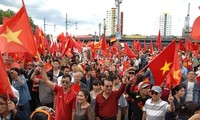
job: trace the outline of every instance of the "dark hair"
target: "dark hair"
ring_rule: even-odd
[[[135,84],[137,85],[145,79],[145,76],[143,74],[139,74],[138,76]]]
[[[175,86],[172,90],[172,95],[174,96],[176,93],[177,92],[183,88],[185,89],[185,86],[181,85],[179,85]]]
[[[113,76],[112,74],[110,78],[112,79],[112,81],[116,80],[119,76],[117,74],[113,74]]]
[[[53,81],[53,75],[49,72],[47,72],[47,77],[51,78],[50,79],[50,81]]]
[[[71,83],[71,79],[72,79],[70,75],[68,74],[66,74],[61,77],[64,78],[68,77],[70,80]]]
[[[104,86],[105,81],[109,81],[113,83],[114,82],[110,79],[108,78],[106,78],[102,80],[102,85]]]
[[[91,100],[90,93],[86,88],[82,88],[78,91],[81,92],[83,92],[84,96],[87,98],[87,102],[90,103],[91,103]]]
[[[191,117],[192,116],[199,105],[195,102],[193,101],[189,101],[180,106],[180,111],[179,116],[181,116],[187,118],[187,119]]]
[[[11,68],[10,71],[13,70],[17,72],[19,76],[20,74],[20,69],[16,68]],[[11,74],[12,74],[12,73],[11,72]]]
[[[54,59],[53,62],[53,63],[56,62],[60,63],[58,59]]]
[[[37,112],[32,116],[31,120],[48,120],[48,115],[42,112]]]
[[[94,85],[101,85],[101,81],[99,80],[95,80],[91,83]]]
[[[85,69],[86,72],[93,70],[92,69],[90,65],[88,65]]]

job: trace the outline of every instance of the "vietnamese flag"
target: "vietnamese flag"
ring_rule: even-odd
[[[182,77],[180,64],[179,60],[180,61],[178,54],[178,50],[176,49],[174,57],[174,63],[172,68],[169,73],[166,83],[169,88],[171,88],[172,85],[172,87],[177,85],[181,83],[180,82]]]
[[[24,4],[19,11],[12,17],[0,27],[0,50],[2,53],[19,52],[28,52],[32,55],[35,55],[36,53],[36,48],[32,32],[31,27],[27,13]]]
[[[193,24],[191,34],[190,32],[190,37],[194,40],[200,40],[200,16],[196,18]]]
[[[162,48],[162,44],[161,40],[160,29],[157,37],[156,44],[156,45],[159,51],[160,50],[161,52]]]
[[[174,57],[175,50],[176,44],[176,40],[173,40],[162,52],[149,63],[149,67],[151,70],[154,78],[155,84],[156,85],[161,85],[161,84],[164,80],[170,71],[173,65]]]
[[[1,72],[0,79],[0,94],[5,94],[5,95],[9,94],[14,97],[15,97],[13,92],[11,88],[10,82],[7,74],[6,68],[5,68],[1,52],[0,53],[0,67],[1,65],[0,70],[0,74]]]

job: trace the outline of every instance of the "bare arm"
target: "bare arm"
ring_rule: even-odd
[[[144,111],[143,113],[142,120],[146,120],[146,112]]]
[[[42,74],[42,78],[44,82],[49,88],[53,89],[55,85],[52,81],[50,81],[47,75],[46,70],[44,66],[44,64],[41,70]]]
[[[40,81],[38,80],[40,79],[36,78],[36,74],[39,68],[37,68],[39,67],[35,68],[34,72],[32,73],[34,74],[32,74],[30,79],[35,82],[38,83]]]
[[[169,105],[168,109],[170,112],[174,112],[175,110],[175,106],[173,101],[174,99],[172,95],[170,94],[168,98],[168,100],[170,104],[170,107]]]

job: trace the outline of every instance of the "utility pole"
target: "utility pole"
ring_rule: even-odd
[[[77,22],[69,21],[66,13],[66,22],[65,20],[66,24],[66,32],[67,34],[68,25],[73,24],[75,24],[75,28],[77,31]]]
[[[99,42],[101,38],[101,23],[99,23]]]
[[[54,33],[56,30],[56,24],[46,24],[46,19],[44,17],[44,35],[46,32],[46,26],[53,26],[54,28]]]
[[[105,22],[106,19],[104,17],[103,21],[104,19],[104,34],[106,37],[106,20]]]

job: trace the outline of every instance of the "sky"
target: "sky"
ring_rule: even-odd
[[[24,0],[26,7],[28,15],[33,19],[34,23],[40,27],[44,30],[44,19],[45,17],[46,29],[46,33],[55,35],[55,36],[62,32],[66,32],[65,22],[66,20],[66,14],[69,22],[67,32],[72,35],[85,35],[99,33],[99,23],[103,22],[103,19],[106,18],[106,11],[111,9],[115,7],[115,0]],[[199,5],[200,7],[200,0],[122,0],[122,3],[120,5],[120,11],[124,13],[123,33],[129,35],[135,34],[148,35],[157,35],[159,30],[158,25],[158,20],[160,15],[166,13],[172,15],[172,35],[178,36],[182,36],[182,29],[184,25],[184,21],[187,14],[188,8],[188,3],[190,3],[190,25],[191,27],[194,21],[200,14]],[[21,0],[1,0],[0,5],[0,9],[6,10],[8,9],[12,10],[16,12],[21,8],[22,4]],[[75,23],[77,22],[77,28]],[[55,29],[53,28],[55,24]]]

